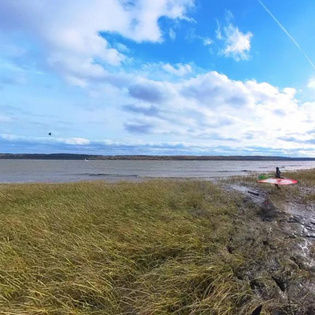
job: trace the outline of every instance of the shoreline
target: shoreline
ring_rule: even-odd
[[[0,153],[0,160],[14,160],[18,159],[31,160],[76,160],[97,161],[106,160],[127,161],[125,160],[134,161],[206,161],[315,161],[315,157],[297,157],[275,156],[264,156],[260,155],[254,156],[217,156],[205,155],[207,156],[197,155],[103,155],[81,154],[54,153],[48,154],[24,154],[4,153]]]

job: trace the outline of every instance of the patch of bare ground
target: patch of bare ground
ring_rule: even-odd
[[[268,314],[315,314],[315,184],[315,170],[286,173],[286,177],[299,180],[299,185],[283,187],[279,191],[274,185],[258,184],[255,177],[240,177],[227,180],[221,183],[226,192],[238,195],[243,201],[237,205],[242,213],[247,212],[247,224],[252,227],[247,230],[252,232],[247,237],[241,236],[237,247],[229,250],[244,254],[244,248],[248,247],[248,242],[252,242],[253,251],[247,255],[253,255],[256,263],[247,265],[240,277],[249,281],[252,289],[263,302],[260,309],[256,309],[256,314],[263,314],[264,310]]]

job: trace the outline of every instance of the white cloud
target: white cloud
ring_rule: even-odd
[[[106,75],[104,68],[108,64],[112,66],[119,66],[127,57],[123,54],[129,51],[121,46],[111,47],[106,39],[100,33],[117,33],[125,37],[138,42],[148,41],[160,43],[163,39],[162,34],[158,21],[162,16],[171,19],[187,19],[186,14],[187,10],[194,6],[194,0],[157,0],[153,1],[141,0],[133,2],[122,0],[93,0],[89,1],[81,0],[69,0],[65,2],[54,0],[31,0],[22,2],[8,1],[0,1],[0,9],[2,15],[10,18],[0,20],[0,28],[8,34],[12,30],[31,34],[41,41],[46,52],[49,65],[66,77],[71,78],[73,82],[77,81],[83,87],[82,81],[94,77],[101,77]]]
[[[216,32],[217,39],[224,41],[224,47],[221,52],[224,56],[233,58],[237,61],[249,59],[249,54],[251,47],[251,39],[253,36],[252,32],[243,33],[236,27],[231,23],[230,23],[222,29],[219,23]]]
[[[313,78],[309,80],[307,87],[311,89],[315,89],[315,79]]]
[[[0,134],[0,139],[1,139],[14,142],[35,142],[39,144],[63,144],[72,145],[83,146],[91,144],[91,141],[87,139],[83,138],[65,138],[45,137],[33,137],[21,136],[13,134]]]
[[[175,40],[176,38],[176,34],[174,30],[172,29],[170,29],[169,34],[169,36],[171,40]]]
[[[78,78],[79,77],[71,76],[72,75],[67,75],[66,77],[65,75],[65,80],[71,85],[77,86],[83,88],[84,88],[88,86],[87,80]]]
[[[116,43],[115,46],[119,52],[126,53],[128,53],[130,51],[128,47],[125,45],[121,43]]]
[[[165,71],[171,74],[178,76],[184,76],[191,73],[192,72],[192,68],[190,64],[180,64],[180,63],[173,66],[169,64],[166,64],[162,66]]]
[[[214,145],[225,145],[236,148],[257,146],[276,150],[280,148],[293,149],[305,148],[309,149],[314,145],[310,142],[300,142],[312,137],[309,132],[314,129],[313,124],[315,116],[315,110],[313,104],[307,105],[300,104],[295,97],[296,90],[292,88],[286,88],[282,90],[266,82],[260,83],[253,80],[243,82],[230,79],[226,76],[214,71],[174,83],[166,81],[154,82],[144,79],[137,83],[137,93],[130,94],[138,104],[134,110],[127,110],[130,117],[129,132],[137,131],[146,134],[157,134],[172,135],[172,139],[178,140],[185,139],[201,146],[208,142]],[[297,141],[288,141],[288,135],[294,135]],[[299,140],[299,135],[308,135],[305,139]],[[147,106],[154,103],[154,108]]]
[[[219,21],[217,20],[216,19],[217,27],[217,28],[215,32],[216,36],[216,37],[218,40],[222,40],[223,38],[221,27],[221,25]]]
[[[0,21],[0,26],[10,34],[11,29],[28,32],[41,43],[48,64],[62,75],[71,84],[83,87],[90,87],[89,93],[109,110],[103,115],[110,120],[109,127],[104,126],[102,132],[113,135],[114,139],[124,138],[132,133],[162,137],[168,143],[175,141],[192,146],[201,150],[210,146],[219,146],[223,144],[233,148],[252,148],[257,146],[276,150],[280,148],[309,150],[313,147],[312,139],[315,135],[313,124],[315,117],[314,103],[300,104],[295,97],[296,90],[292,88],[280,89],[265,82],[259,83],[254,80],[244,81],[237,81],[215,71],[193,76],[197,70],[188,63],[165,64],[161,63],[144,65],[140,70],[126,70],[121,66],[128,61],[128,47],[116,42],[111,45],[99,32],[115,33],[138,42],[149,41],[158,43],[164,40],[158,22],[159,18],[163,16],[172,19],[187,19],[186,12],[193,4],[194,0],[139,0],[132,6],[128,0],[117,1],[111,0],[69,0],[65,2],[58,0],[33,0],[21,2],[0,0],[0,10],[10,15],[10,21]],[[219,25],[215,36],[225,45],[221,53],[236,60],[246,60],[250,55],[252,33],[243,33],[228,21],[228,25],[223,27]],[[55,139],[55,142],[66,145],[90,146],[102,144],[86,138],[75,137]],[[211,39],[197,36],[193,33],[194,37],[202,40],[207,46],[212,43]],[[21,142],[29,140],[9,136],[6,140]],[[80,125],[79,130],[96,129],[87,124],[85,129]],[[315,79],[309,82],[309,88],[315,88]],[[93,112],[82,116],[80,123],[84,124],[87,116]],[[0,116],[0,122],[11,123]],[[45,138],[42,143],[50,142]]]
[[[197,40],[195,39],[201,40],[204,46],[209,46],[213,44],[214,43],[212,39],[208,37],[201,36],[196,34],[196,29],[194,28],[190,28],[188,31],[186,36],[186,40],[190,41]]]
[[[191,153],[205,151],[210,147],[223,146],[240,151],[253,149],[253,152],[280,152],[279,150],[293,150],[307,152],[314,147],[315,129],[314,131],[315,109],[314,103],[300,103],[295,97],[296,90],[292,88],[280,89],[266,82],[259,83],[254,80],[244,81],[232,80],[223,74],[214,71],[171,82],[167,79],[156,81],[147,79],[143,76],[132,76],[132,80],[126,80],[121,88],[116,90],[121,99],[104,92],[102,100],[106,100],[106,106],[100,107],[104,112],[96,111],[89,107],[86,112],[82,112],[78,123],[77,113],[72,113],[73,121],[80,125],[78,130],[83,131],[98,128],[94,123],[88,124],[88,117],[93,118],[103,117],[110,120],[102,128],[102,134],[111,135],[112,139],[120,143],[132,135],[156,143],[162,141],[166,148],[170,142],[175,141],[179,143],[186,142],[192,149]],[[96,150],[102,144],[84,134],[84,137],[55,138],[54,142],[61,145],[77,146],[78,150],[86,146]],[[29,140],[22,138],[9,138],[11,142],[24,143]],[[41,141],[35,139],[37,143],[49,144],[49,138]]]
[[[83,138],[70,138],[66,139],[62,138],[60,139],[56,138],[57,142],[59,142],[71,145],[89,145],[90,143],[91,142],[87,139]]]
[[[204,46],[208,46],[213,44],[213,40],[211,38],[205,37],[200,37],[200,39],[202,39]]]
[[[283,89],[284,93],[286,93],[287,95],[291,95],[289,96],[294,97],[297,91],[295,88],[285,88]]]

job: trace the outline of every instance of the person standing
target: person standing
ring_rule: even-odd
[[[276,172],[275,177],[277,178],[281,178],[281,173],[279,167],[276,167]]]
[[[281,175],[281,173],[279,167],[276,167],[276,171],[275,176],[277,178],[282,178]],[[279,185],[277,184],[274,185],[279,189],[280,189]]]

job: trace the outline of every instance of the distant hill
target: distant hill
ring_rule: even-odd
[[[269,161],[285,161],[289,160],[294,161],[315,161],[315,158],[297,157],[292,158],[288,157],[270,156],[189,156],[185,155],[173,156],[142,155],[97,155],[75,154],[20,154],[16,154],[2,153],[0,155],[0,159],[25,159],[48,160],[112,160],[191,160],[195,161],[218,160],[246,160]]]

